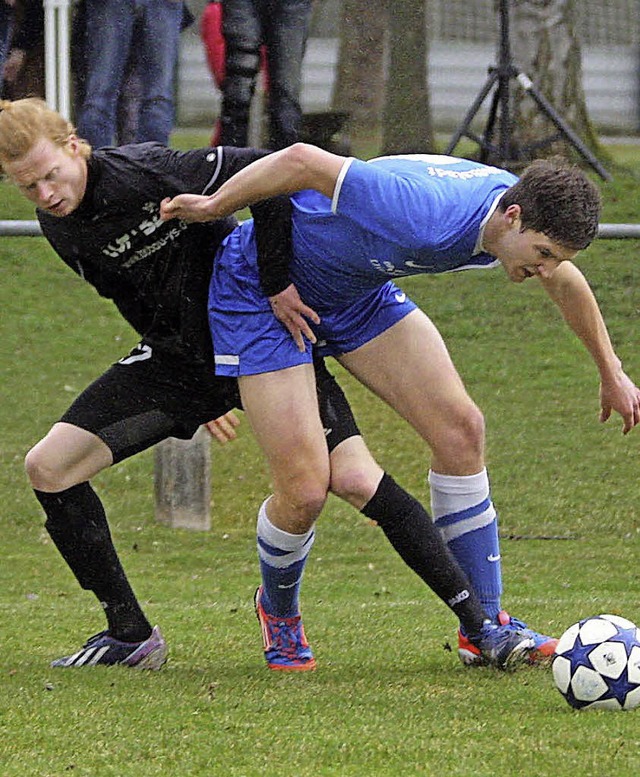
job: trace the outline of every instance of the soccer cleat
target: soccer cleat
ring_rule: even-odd
[[[168,648],[159,627],[155,626],[147,640],[133,643],[120,641],[110,636],[106,630],[91,637],[80,650],[72,655],[53,660],[51,667],[71,668],[85,666],[108,665],[122,665],[138,669],[159,670],[166,661]]]
[[[284,618],[267,614],[261,604],[262,585],[256,591],[254,601],[256,614],[262,630],[264,654],[269,669],[276,671],[310,671],[315,669],[316,665],[315,659],[307,641],[300,615]]]
[[[507,669],[526,661],[529,652],[534,646],[533,638],[523,631],[508,626],[495,624],[488,620],[486,620],[479,634],[473,636],[469,641],[478,650],[483,663],[502,669]]]
[[[512,617],[504,610],[498,614],[496,621],[498,625],[520,632],[533,639],[533,647],[527,653],[527,662],[531,664],[544,665],[551,663],[558,640],[552,637],[533,631],[522,621]],[[458,630],[458,652],[460,660],[467,665],[482,665],[486,663],[480,649],[469,640],[462,630]]]

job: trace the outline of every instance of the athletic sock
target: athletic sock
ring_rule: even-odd
[[[292,617],[299,614],[299,591],[307,558],[313,544],[315,533],[313,529],[302,535],[288,533],[274,526],[269,520],[266,513],[267,499],[259,510],[257,525],[257,543],[263,587],[261,603],[267,613],[279,617]]]
[[[476,594],[472,589],[466,576],[447,548],[440,534],[421,503],[399,486],[390,475],[384,473],[375,494],[360,512],[377,523],[403,560],[453,611],[469,633],[477,633],[487,617]]]
[[[501,608],[502,583],[497,515],[491,499],[487,472],[484,468],[480,473],[468,476],[450,476],[429,471],[429,482],[431,490],[431,504],[435,523],[452,553],[468,577],[489,617],[495,620]]]
[[[61,492],[51,493],[33,490],[47,517],[45,527],[55,545],[83,588],[92,591],[101,603],[106,615],[110,635],[122,641],[135,642],[147,639],[151,633],[151,626],[140,607],[123,570],[113,543],[102,503],[87,481]]]

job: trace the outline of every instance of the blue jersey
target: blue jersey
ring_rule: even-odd
[[[412,155],[381,158],[367,162],[351,159],[343,169],[332,201],[314,192],[305,191],[294,195],[294,260],[292,278],[308,304],[322,306],[352,299],[389,279],[422,273],[438,273],[499,264],[494,257],[479,250],[478,245],[481,229],[504,191],[518,180],[507,171],[473,162],[446,156]]]
[[[408,155],[377,158],[368,162],[352,159],[344,165],[332,201],[314,191],[299,192],[292,197],[294,207],[293,221],[294,260],[290,270],[292,279],[306,303],[320,311],[343,305],[394,278],[422,273],[441,273],[477,267],[490,267],[498,264],[496,258],[479,250],[478,243],[482,227],[495,208],[502,193],[518,180],[505,170],[458,158],[436,155]]]
[[[371,340],[414,308],[404,293],[388,282],[395,278],[423,273],[440,273],[499,265],[498,259],[481,250],[482,228],[496,208],[502,194],[518,180],[508,171],[453,157],[426,155],[382,157],[368,162],[349,159],[342,168],[332,200],[310,190],[293,195],[293,259],[289,273],[303,300],[320,314],[323,323],[316,333],[319,339],[327,342],[330,355],[348,352]],[[216,336],[216,367],[219,374],[242,375],[294,366],[301,358],[286,330],[273,316],[259,285],[253,224],[249,220],[229,238],[215,261],[210,298],[210,323]]]

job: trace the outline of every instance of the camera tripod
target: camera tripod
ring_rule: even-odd
[[[480,149],[480,161],[487,162],[491,156],[500,162],[526,160],[531,152],[563,138],[582,156],[603,180],[611,180],[611,176],[603,167],[596,158],[543,95],[538,91],[528,76],[514,66],[511,55],[509,17],[509,0],[500,0],[499,6],[500,24],[499,64],[490,67],[487,80],[448,145],[446,153],[451,154],[462,137],[467,137],[477,143]],[[538,141],[518,147],[512,139],[512,125],[510,113],[510,83],[513,78],[532,99],[538,108],[556,128],[557,132]],[[472,121],[495,86],[484,132],[481,136],[471,130]],[[497,143],[493,143],[497,122],[498,124]]]

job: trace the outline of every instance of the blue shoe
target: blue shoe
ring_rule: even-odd
[[[526,662],[530,651],[534,648],[534,639],[523,631],[520,631],[509,626],[495,624],[488,620],[484,624],[479,634],[467,637],[469,641],[478,651],[482,663],[502,669],[513,668],[516,664]]]
[[[100,665],[122,665],[138,669],[159,670],[166,661],[168,648],[159,628],[155,625],[149,638],[145,641],[132,643],[116,640],[105,631],[91,637],[80,650],[72,655],[53,660],[51,667],[71,668]]]
[[[498,614],[498,623],[521,632],[532,638],[534,642],[534,646],[528,657],[528,661],[533,664],[548,665],[552,662],[556,647],[559,639],[536,632],[528,627],[524,622],[511,616],[504,610]]]
[[[534,644],[532,649],[528,651],[526,661],[531,664],[546,665],[551,662],[558,640],[552,637],[533,631],[521,620],[512,617],[504,610],[497,615],[496,624],[524,634],[533,640]],[[479,648],[465,635],[463,631],[459,629],[458,636],[458,652],[460,660],[467,665],[482,665],[486,663]]]
[[[269,669],[277,671],[311,671],[315,669],[316,663],[312,652],[307,642],[300,614],[287,619],[267,614],[261,604],[262,585],[256,591],[254,601],[256,614],[262,630],[264,654]]]

